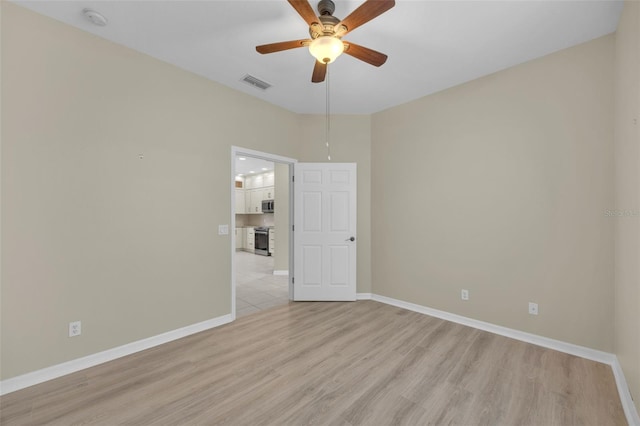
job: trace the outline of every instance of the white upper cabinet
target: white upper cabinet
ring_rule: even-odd
[[[275,198],[274,177],[274,172],[270,171],[262,174],[247,176],[244,180],[245,189],[236,189],[236,208],[235,212],[238,214],[246,213],[247,214],[258,214],[262,213],[262,200],[272,200]]]
[[[262,199],[263,189],[253,189],[249,191],[250,197],[249,195],[250,203],[250,207],[247,213],[262,213],[262,203],[263,197]]]
[[[275,198],[275,190],[274,186],[270,186],[270,187],[263,188],[263,199],[267,200],[271,200]]]
[[[266,187],[274,185],[274,171],[248,176],[245,179],[245,189],[254,189]]]
[[[274,172],[272,171],[263,174],[263,183],[265,187],[275,186],[273,185],[275,184],[274,177]]]
[[[245,191],[242,189],[236,189],[235,192],[235,213],[240,214],[245,213],[246,211]]]

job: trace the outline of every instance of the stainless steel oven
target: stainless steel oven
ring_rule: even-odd
[[[269,233],[267,227],[255,227],[254,230],[255,237],[254,252],[256,254],[267,256],[270,256],[269,249]]]

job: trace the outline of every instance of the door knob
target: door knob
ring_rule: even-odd
[[[351,241],[351,242],[355,241],[355,236],[354,238],[353,236],[349,238],[344,241]]]

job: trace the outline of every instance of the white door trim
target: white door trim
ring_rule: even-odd
[[[231,254],[231,321],[236,320],[236,296],[235,265],[235,256],[236,244],[234,235],[236,226],[235,215],[235,159],[239,155],[257,158],[280,163],[288,164],[290,171],[290,177],[293,173],[292,167],[299,160],[283,156],[236,146],[231,146],[231,171],[230,192],[230,229],[229,234],[231,242],[230,246]],[[293,233],[289,231],[289,271],[293,271]],[[293,183],[289,179],[289,184],[290,188],[289,193],[290,200],[289,204],[291,223],[293,220]],[[289,294],[291,299],[293,292],[289,279]]]

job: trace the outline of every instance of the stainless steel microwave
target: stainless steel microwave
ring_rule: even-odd
[[[262,212],[265,213],[273,213],[274,211],[274,200],[263,200],[262,203]]]

